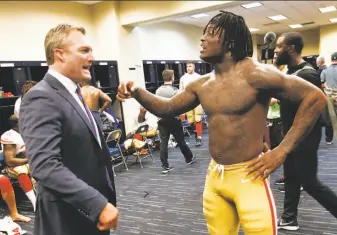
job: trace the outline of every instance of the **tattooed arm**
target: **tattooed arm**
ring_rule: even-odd
[[[280,100],[289,100],[299,104],[299,107],[291,128],[285,136],[279,147],[286,154],[293,150],[297,145],[301,141],[310,133],[316,122],[325,108],[326,104],[326,98],[322,91],[314,85],[297,76],[287,75],[270,66],[263,66],[259,72],[259,78],[256,78],[253,85],[259,90],[266,92],[270,97],[274,97]]]
[[[136,87],[133,82],[122,82],[119,87],[117,97],[118,100],[123,101],[127,98],[134,98],[147,110],[156,116],[163,118],[168,117],[174,117],[186,112],[196,107],[200,104],[197,95],[195,91],[195,84],[191,83],[190,85],[186,87],[184,91],[179,93],[171,98],[166,98],[155,95],[142,88]]]

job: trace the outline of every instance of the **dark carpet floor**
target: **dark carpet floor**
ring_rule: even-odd
[[[206,171],[209,161],[207,133],[203,135],[203,146],[198,148],[194,147],[194,138],[186,138],[192,150],[196,153],[198,158],[196,162],[190,166],[185,164],[181,153],[178,148],[169,148],[169,162],[175,169],[166,175],[161,174],[161,165],[158,151],[154,152],[155,160],[153,164],[150,158],[143,161],[144,166],[142,170],[139,164],[132,164],[134,157],[129,158],[130,163],[129,170],[117,169],[116,185],[118,194],[118,206],[120,213],[119,231],[110,234],[127,235],[137,234],[152,235],[187,235],[208,234],[202,211],[202,195]],[[300,228],[297,232],[279,231],[279,235],[290,234],[317,235],[337,235],[337,220],[305,192],[302,192],[298,219]],[[319,153],[319,177],[327,185],[331,187],[333,191],[337,192],[337,141],[329,146],[322,141]],[[23,195],[18,192],[18,208],[21,213],[33,218],[32,208]],[[272,184],[273,191],[279,216],[282,211],[284,193],[279,192],[276,185]],[[27,230],[29,235],[33,235],[33,222],[25,224],[20,223],[23,229]],[[4,203],[0,203],[0,219],[7,214],[7,209]],[[283,172],[281,167],[272,176],[272,182],[279,178]]]

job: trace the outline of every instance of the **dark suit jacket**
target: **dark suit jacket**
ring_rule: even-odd
[[[38,192],[34,235],[82,235],[109,234],[109,231],[99,232],[97,228],[98,218],[102,210],[108,201],[116,206],[116,198],[113,175],[107,145],[99,128],[102,147],[100,147],[93,129],[86,114],[66,88],[55,78],[47,73],[44,79],[40,82],[25,95],[21,103],[19,124],[21,133],[25,142],[32,176],[37,180]],[[108,186],[106,175],[106,167],[113,185],[112,191]]]

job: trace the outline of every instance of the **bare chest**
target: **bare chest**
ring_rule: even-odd
[[[238,114],[243,114],[249,111],[257,102],[257,91],[244,81],[238,81],[230,83],[229,82],[223,83],[215,81],[211,81],[203,84],[203,88],[199,90],[198,96],[201,104],[206,113],[211,114],[226,114],[233,115]]]

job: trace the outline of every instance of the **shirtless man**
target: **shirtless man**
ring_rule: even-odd
[[[209,124],[209,149],[212,159],[208,170],[203,197],[203,205],[209,233],[213,235],[233,235],[238,233],[240,222],[246,235],[273,235],[277,233],[276,222],[276,212],[272,194],[266,179],[272,172],[284,162],[287,156],[311,130],[326,105],[326,99],[322,91],[315,86],[296,76],[284,74],[272,65],[262,64],[250,58],[253,54],[252,37],[243,17],[223,11],[210,20],[201,38],[201,45],[200,58],[204,61],[214,65],[214,73],[208,74],[189,84],[184,91],[169,99],[156,96],[142,88],[136,87],[132,81],[125,81],[120,84],[117,97],[121,101],[133,97],[148,110],[158,117],[173,117],[186,112],[201,104],[208,116]],[[263,137],[265,130],[267,112],[271,97],[281,100],[292,100],[300,105],[292,127],[278,147],[261,155],[263,147]]]
[[[110,105],[112,101],[110,97],[99,89],[94,87],[89,84],[89,80],[81,83],[81,92],[84,100],[90,110],[95,117],[97,121],[101,121],[100,120],[100,114],[107,109]],[[99,102],[100,100],[104,102],[101,109],[99,109]],[[100,127],[102,127],[100,122],[99,123]]]
[[[189,111],[186,114],[188,122],[191,124],[195,132],[196,136],[196,142],[195,146],[198,147],[202,145],[202,124],[203,126],[202,120],[202,116],[203,110],[201,105],[198,105],[196,108]],[[179,89],[184,92],[184,90],[187,85],[200,77],[200,74],[196,73],[195,70],[195,65],[191,62],[187,62],[186,65],[186,71],[187,71],[180,79]]]

